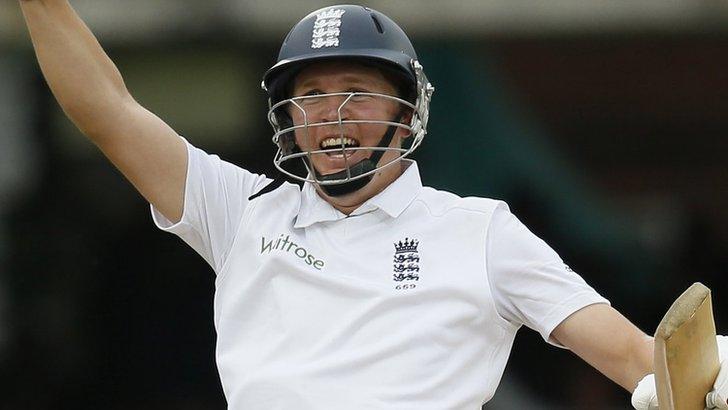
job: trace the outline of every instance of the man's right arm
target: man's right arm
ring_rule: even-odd
[[[186,143],[166,123],[137,103],[127,90],[120,73],[91,32],[71,7],[67,0],[19,0],[32,40],[42,72],[54,95],[66,114],[85,135],[90,138],[146,199],[170,221],[175,222],[181,218],[184,204],[184,191],[187,163]]]

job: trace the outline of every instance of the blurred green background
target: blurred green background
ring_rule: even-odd
[[[416,154],[425,184],[462,194],[506,199],[513,211],[619,310],[650,334],[671,301],[694,280],[712,287],[719,332],[728,332],[728,97],[728,2],[717,0],[638,0],[618,2],[562,0],[404,1],[367,2],[400,23],[412,37],[428,76],[435,86],[428,137]],[[213,276],[208,266],[178,239],[154,230],[146,203],[64,116],[41,78],[16,0],[0,2],[0,409],[223,409],[225,405],[214,363],[215,336],[212,321]],[[310,1],[176,0],[71,0],[121,70],[133,95],[195,145],[255,172],[274,175],[266,97],[259,87],[263,72],[274,62],[278,46],[290,26],[308,12],[331,3]],[[486,409],[627,409],[629,395],[568,352],[546,345],[537,334],[525,328],[519,333],[501,387]]]

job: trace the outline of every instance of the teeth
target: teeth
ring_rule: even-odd
[[[338,147],[342,146],[342,137],[336,137],[334,138],[327,138],[321,142],[321,148]],[[344,136],[343,140],[343,144],[349,146],[358,146],[358,142],[355,140]]]

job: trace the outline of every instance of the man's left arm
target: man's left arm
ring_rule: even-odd
[[[551,335],[555,340],[572,351],[585,361],[615,382],[632,393],[640,380],[648,374],[653,373],[653,362],[654,340],[639,329],[615,309],[605,304],[593,304],[580,309],[568,317],[555,328]]]
[[[551,337],[572,351],[588,363],[612,380],[632,393],[632,404],[638,409],[657,409],[657,398],[653,375],[654,339],[641,331],[611,306],[604,304],[594,304],[580,309],[568,317],[555,328]],[[717,336],[721,368],[712,390],[706,398],[707,409],[728,409],[728,337]]]

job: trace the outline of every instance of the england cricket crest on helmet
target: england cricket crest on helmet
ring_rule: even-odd
[[[324,47],[337,47],[339,44],[340,29],[342,22],[341,18],[346,11],[342,9],[335,9],[331,8],[323,11],[317,14],[313,30],[311,48],[316,49]]]
[[[405,241],[399,241],[394,243],[395,251],[393,258],[393,279],[395,282],[410,281],[418,281],[420,268],[419,267],[420,257],[418,251],[419,240],[414,239],[405,238]]]

